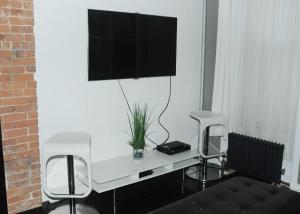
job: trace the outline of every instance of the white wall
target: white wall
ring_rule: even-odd
[[[201,34],[202,1],[194,0],[92,0],[74,1],[70,0],[35,0],[35,31],[36,39],[37,81],[40,142],[41,146],[53,134],[61,131],[78,130],[90,133],[92,137],[92,160],[97,161],[131,153],[131,148],[127,143],[129,136],[124,132],[129,130],[127,118],[127,108],[116,80],[88,82],[87,47],[88,43],[87,8],[95,9],[130,12],[136,12],[157,15],[178,17],[177,66],[177,74],[172,79],[172,96],[170,104],[162,120],[171,133],[170,140],[179,140],[189,143],[197,136],[197,123],[188,117],[189,112],[198,109],[199,105],[200,90]],[[169,77],[157,77],[155,78],[146,78],[135,80],[130,79],[121,81],[131,104],[137,102],[141,104],[148,103],[149,109],[153,110],[152,117],[153,123],[150,129],[156,133],[150,135],[152,139],[160,143],[165,139],[166,135],[158,125],[157,120],[158,115],[165,106],[168,97]]]
[[[294,157],[291,183],[291,189],[300,192],[300,98],[299,96],[298,103],[297,122],[296,127],[296,131],[294,151]]]

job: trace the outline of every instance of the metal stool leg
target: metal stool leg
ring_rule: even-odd
[[[201,179],[202,189],[206,189],[207,175],[207,159],[203,159],[202,170],[202,174],[201,172],[202,177]]]
[[[184,194],[184,190],[185,178],[185,169],[183,168],[182,180],[181,189],[181,194],[183,195]]]
[[[116,189],[114,189],[113,192],[113,204],[114,214],[118,213],[117,212],[116,198]]]
[[[70,195],[74,195],[75,193],[75,188],[74,171],[74,159],[72,155],[68,155],[67,158],[68,175],[68,179],[69,193]],[[76,203],[74,198],[70,198],[69,201],[70,210],[70,214],[76,214]]]
[[[68,214],[66,213],[75,214],[98,214],[98,212],[94,209],[88,206],[84,205],[76,205],[76,201],[74,198],[70,198],[69,201],[69,205],[61,206],[50,212],[50,214]],[[69,193],[70,195],[74,195],[75,193],[75,187],[74,168],[74,159],[73,155],[67,155],[67,159],[68,177],[68,181]]]
[[[207,159],[203,158],[202,175],[202,181],[201,179],[202,185],[202,189],[205,189],[206,188],[207,176]],[[211,127],[207,127],[205,130],[204,145],[203,149],[203,153],[206,155],[208,155],[209,136],[209,128]]]

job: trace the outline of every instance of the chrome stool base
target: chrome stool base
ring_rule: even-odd
[[[216,181],[222,178],[223,178],[223,170],[220,166],[212,164],[208,164],[207,167],[207,177],[206,182]],[[202,166],[191,166],[193,167],[189,167],[186,171],[186,176],[189,178],[202,182]]]
[[[64,205],[57,208],[49,212],[49,214],[68,214],[72,213],[77,214],[98,214],[99,212],[93,208],[89,206],[80,204],[76,204],[76,210],[75,208],[73,212],[70,211],[70,205]]]

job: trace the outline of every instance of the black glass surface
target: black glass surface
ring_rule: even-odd
[[[88,10],[89,24],[89,80],[101,80],[145,77],[162,76],[176,75],[176,60],[177,20],[176,18],[129,13],[94,10]]]

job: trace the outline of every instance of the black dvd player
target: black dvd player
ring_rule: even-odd
[[[171,142],[160,145],[157,146],[157,151],[170,155],[171,155],[186,151],[191,149],[191,146],[182,142],[178,141],[175,141]]]

